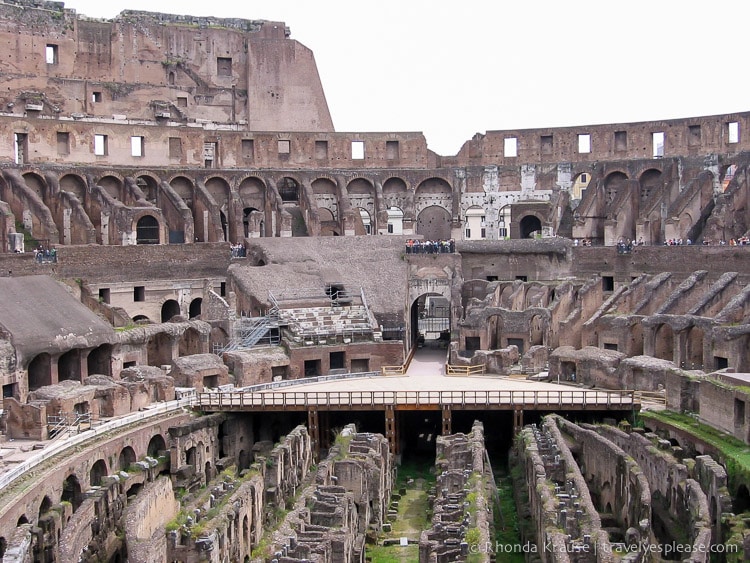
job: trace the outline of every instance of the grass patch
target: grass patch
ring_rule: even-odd
[[[374,563],[413,563],[419,560],[419,545],[399,546],[384,546],[380,545],[372,546],[367,545],[367,558]]]
[[[741,483],[750,483],[750,446],[730,435],[708,425],[702,423],[688,415],[669,411],[646,411],[639,414],[644,420],[653,419],[661,421],[686,432],[716,447],[719,451],[727,471],[730,489],[735,491]]]

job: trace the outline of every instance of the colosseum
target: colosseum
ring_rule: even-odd
[[[750,560],[750,134],[750,112],[657,121],[543,129],[497,130],[475,135],[453,157],[433,153],[421,132],[364,133],[335,131],[313,53],[281,22],[124,11],[111,20],[90,18],[51,0],[0,0],[0,373],[3,395],[0,443],[0,562],[5,563],[385,562],[738,562]]]

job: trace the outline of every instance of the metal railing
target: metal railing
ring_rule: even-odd
[[[367,407],[376,408],[388,406],[411,405],[415,406],[426,405],[494,406],[550,407],[577,406],[582,408],[595,406],[602,407],[630,407],[637,403],[633,390],[615,390],[611,391],[576,389],[572,390],[495,390],[485,391],[467,390],[445,391],[301,391],[254,393],[250,392],[210,392],[198,394],[195,407],[203,410],[241,408],[275,408],[316,406],[321,407]]]
[[[486,366],[484,364],[478,365],[470,365],[466,366],[446,364],[445,368],[446,375],[455,376],[484,375]]]

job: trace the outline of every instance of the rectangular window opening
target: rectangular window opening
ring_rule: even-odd
[[[578,154],[587,154],[591,152],[591,138],[590,134],[578,134]]]
[[[136,157],[144,157],[144,137],[140,136],[131,136],[131,156]]]
[[[250,161],[254,160],[254,139],[242,139],[241,144],[242,155],[245,160]]]
[[[665,135],[664,132],[653,132],[652,135],[652,156],[655,158],[660,158],[664,156]]]
[[[399,160],[399,141],[386,141],[386,156],[387,160]]]
[[[92,102],[97,103],[101,102],[102,100],[102,93],[98,91],[96,91],[92,93]]]
[[[52,44],[46,44],[45,55],[46,63],[50,65],[57,65],[59,61],[58,56],[58,45]]]
[[[217,57],[217,72],[218,76],[232,76],[232,58],[226,57]]]
[[[99,295],[99,301],[103,303],[109,304],[110,302],[110,288],[100,288],[98,293]]]
[[[364,141],[352,141],[351,146],[351,156],[352,160],[362,160],[365,158],[364,145]]]
[[[134,302],[144,302],[145,300],[145,286],[134,286],[134,291],[133,296]]]
[[[605,292],[610,292],[614,291],[614,277],[612,276],[602,276],[602,290]]]
[[[14,137],[15,137],[14,149],[15,155],[15,164],[23,164],[27,162],[28,156],[28,134],[24,133],[15,133]]]
[[[69,132],[57,132],[57,151],[59,155],[69,155],[70,150]]]
[[[220,284],[220,288],[219,295],[222,297],[226,297],[226,282],[221,282]]]
[[[188,103],[187,97],[183,96],[178,96],[177,99],[177,106],[180,107],[187,107]]]
[[[108,154],[108,150],[107,135],[95,134],[94,139],[94,154],[98,156],[104,156]]]
[[[603,346],[605,350],[609,350],[616,351],[618,350],[618,345],[615,343],[604,343]]]
[[[739,129],[739,122],[731,122],[727,124],[728,130],[728,143],[734,144],[739,142],[739,138],[740,134]]]
[[[168,141],[169,145],[169,158],[176,158],[178,159],[182,157],[182,147],[181,138],[177,137],[170,137]]]
[[[541,138],[541,153],[544,155],[551,155],[553,152],[553,135],[542,135]]]
[[[315,160],[328,160],[328,141],[322,140],[320,141],[315,141]]]
[[[701,129],[700,125],[692,125],[688,127],[688,146],[697,146],[701,144]]]
[[[517,157],[518,155],[517,148],[518,150],[517,142],[517,138],[515,137],[504,138],[504,157]]]
[[[627,131],[617,131],[614,133],[615,145],[615,151],[619,152],[627,150]]]
[[[342,350],[341,352],[331,352],[329,358],[330,366],[330,370],[341,370],[345,369],[345,354]]]

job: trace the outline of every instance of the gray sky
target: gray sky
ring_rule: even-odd
[[[750,2],[742,0],[714,0],[708,4],[682,0],[566,0],[340,0],[213,0],[68,0],[64,5],[86,16],[110,18],[126,9],[207,16],[285,21],[295,39],[313,50],[336,130],[341,132],[400,131],[424,131],[429,148],[442,155],[452,155],[478,131],[646,121],[750,111],[750,78],[743,59],[748,50],[741,26],[750,19]]]

